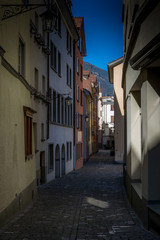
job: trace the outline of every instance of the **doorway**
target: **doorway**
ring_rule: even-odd
[[[65,175],[65,147],[63,143],[61,153],[61,174],[62,176]]]
[[[45,179],[45,151],[41,152],[40,153],[40,184],[44,184],[46,182]]]
[[[55,156],[55,178],[59,178],[60,176],[60,149],[58,144],[56,145]]]

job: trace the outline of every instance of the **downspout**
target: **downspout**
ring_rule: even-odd
[[[76,42],[74,39],[73,44],[73,152],[74,150],[73,159],[73,170],[75,170],[75,46]]]
[[[47,97],[49,98],[50,97],[49,94],[49,55],[47,55]],[[50,115],[49,110],[49,104],[50,104],[48,101],[47,106],[47,139],[49,139],[49,113]],[[47,34],[47,46],[49,49],[49,31]]]

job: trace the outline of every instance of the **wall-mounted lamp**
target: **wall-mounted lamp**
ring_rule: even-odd
[[[85,122],[88,122],[89,120],[89,119],[88,115],[85,115]]]
[[[57,16],[56,15],[52,10],[48,9],[47,10],[39,16],[43,17],[42,18],[43,24],[43,30],[46,32],[53,32]]]
[[[72,103],[72,99],[69,95],[67,98],[65,98],[66,103],[69,107]]]

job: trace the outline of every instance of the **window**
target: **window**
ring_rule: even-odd
[[[37,123],[33,123],[33,127],[34,137],[34,141],[35,153],[37,150]]]
[[[72,104],[70,105],[71,113],[70,111],[71,117],[71,127],[72,125]]]
[[[82,107],[83,104],[83,92],[84,91],[80,90],[80,94],[81,92],[80,97],[80,103]]]
[[[38,33],[39,29],[39,18],[37,13],[35,11],[35,25]]]
[[[19,74],[23,76],[24,78],[25,72],[25,47],[23,42],[19,37],[19,55],[18,64],[18,68]]]
[[[53,120],[52,119],[52,111],[51,106],[52,106],[50,102],[49,104],[49,121]],[[51,99],[51,88],[49,88],[49,96]]]
[[[52,41],[51,42],[51,53],[50,57],[51,65],[56,72],[57,70],[57,49],[55,45],[54,45]]]
[[[68,122],[67,122],[69,126],[70,124],[70,106],[67,106],[68,116]]]
[[[72,158],[72,142],[67,142],[67,161],[71,160]]]
[[[68,63],[67,65],[67,85],[71,87],[72,87],[72,71],[73,70],[69,69]]]
[[[64,99],[65,98],[61,97],[61,123],[64,124]]]
[[[53,60],[53,65],[55,72],[57,69],[57,49],[55,45],[54,46],[54,50],[53,57],[54,55]]]
[[[70,35],[70,54],[72,54],[72,40]]]
[[[41,141],[42,141],[46,140],[44,138],[44,123],[42,123],[41,126]]]
[[[80,48],[80,39],[78,39],[77,44],[78,48]]]
[[[66,101],[65,102],[65,123],[67,126],[67,113],[68,107]]]
[[[84,116],[80,115],[80,130],[82,130],[83,124],[83,117]]]
[[[72,86],[72,70],[70,68],[70,84],[69,84],[71,88]]]
[[[81,75],[80,78],[82,82],[83,79],[83,69],[82,65],[80,65],[81,67]]]
[[[60,94],[58,94],[57,101],[58,101],[57,114],[58,119],[58,123],[60,123]]]
[[[79,101],[79,86],[77,84],[77,101]]]
[[[68,125],[71,126],[72,126],[72,104],[68,106]]]
[[[82,42],[80,37],[80,52],[82,55]]]
[[[66,39],[67,41],[66,47],[68,52],[69,50],[69,33],[67,29]]]
[[[111,116],[111,123],[114,123],[114,116]]]
[[[72,142],[70,142],[70,161],[72,158]]]
[[[67,51],[71,56],[72,52],[72,39],[70,35],[68,29],[66,35],[67,44],[66,45]]]
[[[79,58],[77,56],[77,74],[79,74]]]
[[[58,33],[61,34],[61,15],[59,11],[58,12]]]
[[[56,93],[57,92],[53,91],[53,121],[56,122],[56,108],[57,110],[56,105]]]
[[[69,161],[69,142],[67,142],[67,161]]]
[[[111,105],[111,111],[114,111],[114,105]]]
[[[35,80],[35,88],[38,92],[38,71],[35,67],[35,78],[34,76]]]
[[[53,171],[54,166],[53,161],[54,152],[53,151],[53,144],[49,144],[49,149],[48,153],[49,151],[48,160],[48,173],[52,171]]]
[[[46,81],[44,76],[42,76],[42,93],[45,97],[46,93]]]
[[[69,85],[69,67],[67,63],[67,85]]]
[[[31,155],[32,155],[32,121],[33,113],[34,113],[36,112],[31,109],[27,107],[24,107],[24,127],[25,143],[25,154],[26,158]]]
[[[53,42],[51,42],[51,56],[50,54],[51,58],[50,56],[51,66],[53,66],[53,55],[54,57],[53,49]]]
[[[76,116],[77,128],[78,130],[79,126],[79,113],[77,111]]]
[[[58,54],[58,75],[61,76],[61,55],[59,51]]]

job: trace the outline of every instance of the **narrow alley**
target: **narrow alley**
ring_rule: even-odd
[[[114,158],[109,156],[108,152],[104,150],[100,150],[98,153],[91,157],[89,161],[79,171],[74,171],[63,177],[54,180],[47,184],[40,186],[38,190],[38,199],[25,211],[18,215],[10,222],[1,229],[0,234],[0,240],[13,240],[11,239],[22,240],[57,240],[61,239],[65,240],[70,239],[84,240],[85,239],[93,240],[100,239],[116,240],[120,239],[127,240],[142,240],[160,239],[144,229],[133,211],[130,207],[126,197],[123,182],[122,164],[114,162]]]

